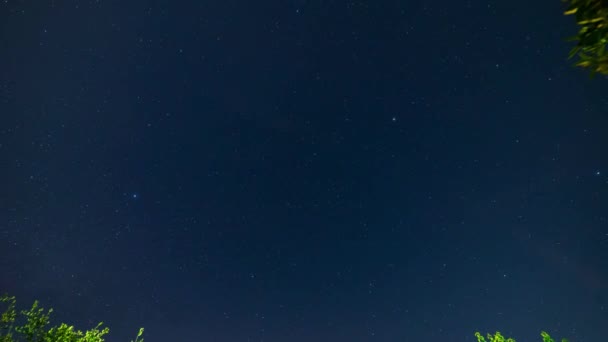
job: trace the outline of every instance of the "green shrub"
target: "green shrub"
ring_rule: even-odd
[[[487,339],[491,342],[516,342],[514,338],[509,338],[505,339],[498,331],[493,335],[488,333],[487,335]],[[554,342],[554,341],[547,332],[543,331],[542,330],[541,335],[543,339],[543,342]],[[478,342],[486,342],[486,340],[479,332],[475,332],[475,336],[477,337]],[[568,340],[564,338],[563,337],[562,342],[568,342]]]
[[[43,308],[38,308],[38,301],[34,302],[30,310],[22,310],[21,313],[26,319],[26,323],[21,326],[16,326],[15,323],[17,319],[16,308],[16,300],[14,296],[10,297],[6,294],[0,298],[0,302],[7,304],[7,309],[0,317],[0,342],[20,342],[24,341],[31,342],[104,342],[104,336],[110,332],[108,327],[99,330],[103,322],[101,322],[94,328],[85,332],[78,330],[74,330],[74,327],[63,323],[57,327],[53,327],[46,331],[45,328],[49,323],[49,318],[54,309],[49,309],[46,314]],[[143,338],[139,339],[143,334],[144,329],[141,327],[134,342],[143,342]]]

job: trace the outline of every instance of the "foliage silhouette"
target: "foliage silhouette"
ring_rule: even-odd
[[[0,299],[0,303],[4,303],[7,307],[6,311],[0,316],[0,342],[19,342],[23,341],[32,342],[104,342],[104,336],[110,332],[108,327],[99,330],[103,322],[101,322],[94,328],[85,332],[78,330],[74,330],[74,327],[63,323],[57,327],[53,327],[46,331],[45,328],[49,323],[49,318],[54,309],[49,309],[46,314],[43,308],[38,308],[38,301],[34,302],[30,310],[22,310],[21,313],[26,319],[26,323],[21,326],[16,326],[15,323],[17,319],[16,306],[16,300],[14,296],[9,297],[6,293]],[[143,338],[139,339],[143,334],[144,329],[140,328],[138,334],[133,342],[144,342]]]
[[[516,342],[514,338],[509,338],[505,339],[505,337],[501,335],[501,333],[497,331],[494,335],[488,333],[487,338],[489,342]],[[541,335],[543,339],[543,342],[554,342],[554,341],[547,332],[543,331],[542,330]],[[478,332],[475,332],[475,336],[477,337],[478,342],[487,342],[485,338]],[[564,338],[562,338],[561,342],[568,342],[568,340]]]
[[[577,45],[571,49],[569,56],[571,58],[578,55],[579,59],[575,66],[586,68],[590,70],[590,75],[598,74],[608,75],[608,54],[606,54],[606,45],[608,42],[608,1],[604,0],[562,0],[568,4],[567,9],[563,14],[575,16],[579,28],[577,35],[566,39],[569,41],[577,41]]]

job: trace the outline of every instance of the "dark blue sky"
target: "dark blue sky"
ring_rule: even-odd
[[[573,68],[566,58],[572,44],[563,40],[577,32],[573,17],[563,17],[564,4],[558,0],[529,2],[388,1],[34,1],[7,0],[0,4],[0,289],[17,297],[19,308],[29,307],[35,299],[54,310],[52,325],[67,321],[83,331],[103,320],[111,330],[108,341],[128,341],[143,325],[146,341],[290,342],[327,341],[475,341],[474,332],[500,331],[521,341],[540,341],[540,330],[576,341],[600,340],[608,323],[608,103],[604,93],[608,80]]]

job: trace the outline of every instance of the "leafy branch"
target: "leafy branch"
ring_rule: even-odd
[[[487,338],[489,342],[516,342],[514,338],[509,338],[505,339],[505,337],[501,335],[501,333],[497,331],[494,335],[488,333]],[[543,339],[543,342],[554,342],[554,341],[547,332],[543,331],[542,330],[541,335]],[[486,340],[479,332],[475,332],[475,336],[477,337],[478,342],[486,342]],[[560,341],[564,342],[568,342],[568,340],[564,338]]]
[[[577,35],[567,39],[569,41],[577,41],[577,45],[570,50],[569,59],[578,55],[579,59],[575,66],[586,68],[590,69],[592,76],[597,73],[608,75],[608,54],[606,54],[606,45],[608,42],[608,1],[604,0],[561,0],[569,4],[564,14],[567,15],[573,15],[580,27]]]
[[[78,330],[74,330],[74,327],[63,323],[57,327],[53,327],[46,331],[45,328],[49,323],[49,318],[54,309],[49,309],[46,314],[43,308],[38,308],[38,301],[34,302],[30,310],[22,310],[21,313],[26,319],[26,323],[21,326],[14,326],[17,318],[16,307],[16,300],[14,296],[10,297],[6,294],[0,298],[0,303],[4,303],[8,306],[6,310],[0,317],[0,342],[19,342],[23,341],[30,342],[104,342],[104,336],[110,332],[108,326],[100,330],[102,322],[92,329],[85,332]],[[144,329],[140,328],[134,342],[143,342],[144,340],[139,338],[143,335]]]

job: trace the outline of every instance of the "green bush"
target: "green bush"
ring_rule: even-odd
[[[487,337],[490,342],[516,342],[514,338],[509,338],[505,339],[498,331],[494,335],[487,333]],[[543,339],[543,342],[554,342],[554,341],[547,332],[543,331],[542,330],[541,335]],[[479,332],[475,332],[475,336],[477,337],[478,342],[486,342],[486,340]],[[564,338],[563,337],[562,342],[568,342],[568,340]]]
[[[0,302],[8,306],[6,310],[0,317],[0,342],[20,342],[24,341],[31,342],[104,342],[103,336],[109,333],[109,328],[106,327],[101,330],[99,330],[103,322],[101,322],[94,328],[83,333],[64,323],[57,327],[53,327],[46,331],[45,328],[49,323],[49,316],[54,310],[50,308],[46,314],[43,308],[38,308],[38,301],[34,302],[30,310],[22,310],[21,313],[26,319],[26,323],[21,326],[16,326],[15,323],[17,319],[16,308],[16,300],[14,296],[10,297],[6,294],[0,298]],[[141,327],[134,342],[143,342],[143,338],[139,339],[143,334],[144,329]]]

